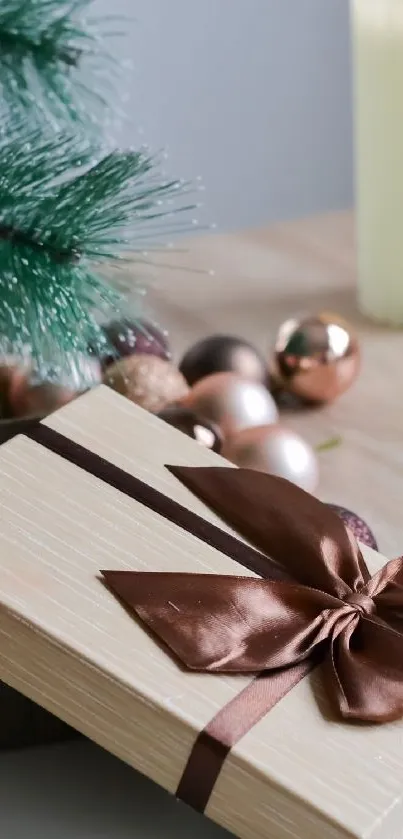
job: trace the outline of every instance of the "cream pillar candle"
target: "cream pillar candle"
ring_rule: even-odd
[[[372,318],[403,327],[403,0],[351,0],[355,77],[356,189],[357,211],[358,267],[358,297],[361,311]]]

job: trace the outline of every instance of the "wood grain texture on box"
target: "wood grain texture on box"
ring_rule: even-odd
[[[240,574],[251,574],[214,549],[22,435],[0,447],[0,529],[2,552],[0,587],[0,678],[169,790],[175,792],[197,732],[249,681],[248,677],[187,674],[121,606],[100,582],[98,573],[101,568]],[[320,674],[314,673],[282,700],[230,753],[210,800],[207,815],[243,839],[401,839],[403,828],[403,723],[375,726],[350,726],[333,718],[321,688]],[[48,418],[44,423],[217,524],[217,519],[163,467],[166,462],[197,466],[221,464],[221,459],[108,389],[101,387]],[[383,564],[383,558],[364,549],[371,572]]]

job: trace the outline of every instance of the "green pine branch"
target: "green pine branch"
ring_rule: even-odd
[[[3,99],[12,111],[29,109],[43,118],[44,115],[59,119],[71,118],[78,121],[91,121],[100,105],[106,105],[105,97],[97,93],[96,75],[98,58],[101,49],[112,70],[111,58],[103,50],[96,23],[88,20],[88,12],[94,0],[1,0],[0,9],[0,88]],[[101,84],[106,87],[106,74]]]
[[[0,140],[0,356],[30,356],[38,376],[49,378],[49,369],[58,380],[68,375],[72,364],[91,346],[96,354],[105,351],[105,336],[99,325],[106,318],[127,315],[127,302],[96,268],[97,263],[116,261],[143,247],[143,231],[148,235],[149,226],[173,211],[167,200],[175,200],[188,190],[176,181],[157,182],[156,161],[139,151],[100,153],[94,158],[93,147],[70,137],[45,137],[38,129],[27,142],[20,140],[20,130],[10,139]],[[178,203],[174,211],[191,209]]]

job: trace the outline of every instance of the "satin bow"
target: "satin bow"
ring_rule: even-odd
[[[108,585],[173,652],[186,668],[199,671],[255,674],[286,668],[320,655],[327,690],[344,718],[380,723],[403,717],[403,559],[393,560],[371,577],[356,540],[339,517],[324,504],[287,481],[254,471],[229,468],[198,468],[170,467],[171,471],[195,494],[268,558],[275,579],[207,574],[109,571],[102,572]]]

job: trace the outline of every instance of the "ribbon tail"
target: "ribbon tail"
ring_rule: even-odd
[[[199,812],[204,812],[228,753],[258,722],[312,670],[316,663],[314,658],[291,667],[261,674],[252,681],[220,710],[200,733],[195,742],[175,795]]]

